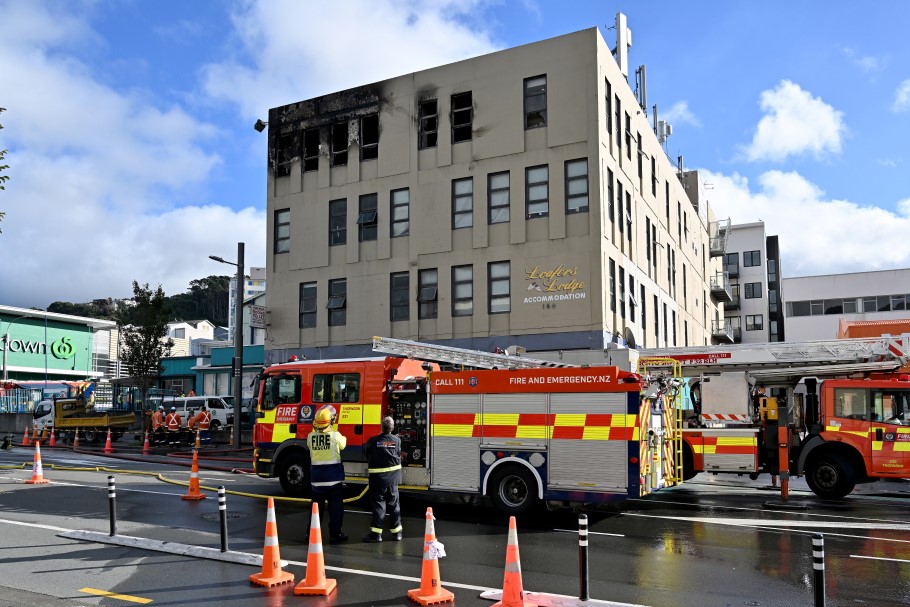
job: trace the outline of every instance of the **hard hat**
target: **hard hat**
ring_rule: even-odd
[[[164,406],[163,405],[159,405],[158,409],[160,410],[164,410]]]
[[[336,418],[336,411],[334,407],[330,405],[324,405],[317,411],[313,422],[313,426],[318,429],[325,429],[335,422]]]
[[[176,411],[176,407],[173,407],[172,405],[171,410],[172,411]]]

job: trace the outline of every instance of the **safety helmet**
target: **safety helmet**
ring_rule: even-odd
[[[176,411],[176,407],[171,407],[170,411],[171,410],[172,411]]]
[[[160,410],[164,410],[164,406],[163,405],[159,405],[158,409]]]
[[[330,405],[323,405],[316,413],[314,418],[313,425],[316,429],[324,430],[334,424],[337,416],[335,408]]]

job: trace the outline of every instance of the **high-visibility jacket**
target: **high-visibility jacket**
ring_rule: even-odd
[[[344,469],[341,458],[341,452],[346,445],[346,438],[339,431],[330,431],[326,432],[314,431],[307,436],[307,447],[310,451],[311,469],[311,483],[313,487],[327,487],[339,484],[344,480]]]
[[[175,432],[180,430],[181,424],[181,419],[180,415],[176,412],[169,412],[166,418],[166,423],[168,431],[172,431]]]
[[[206,410],[207,411],[200,411],[190,420],[188,426],[193,429],[198,423],[199,430],[209,430],[212,415],[210,411]]]
[[[152,427],[153,431],[157,431],[164,426],[164,414],[160,410],[156,410],[152,416]]]

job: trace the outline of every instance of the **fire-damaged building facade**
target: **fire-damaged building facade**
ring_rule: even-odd
[[[616,58],[595,28],[271,109],[268,121],[267,363],[284,361],[293,355],[319,359],[368,355],[374,334],[490,351],[514,345],[531,350],[601,350],[612,341],[640,347],[699,345],[730,339],[723,322],[723,303],[730,294],[722,272],[723,223],[715,222],[705,201],[699,201],[697,175],[669,161],[661,145],[671,128],[650,115],[643,97],[629,86],[625,18],[622,22]]]

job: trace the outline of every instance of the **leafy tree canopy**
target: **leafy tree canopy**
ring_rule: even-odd
[[[138,387],[145,392],[154,384],[161,372],[161,359],[169,356],[174,342],[166,336],[170,312],[164,292],[160,285],[154,290],[150,289],[148,283],[141,286],[133,280],[133,296],[131,305],[122,307],[116,318],[121,335],[121,360],[130,372]]]

